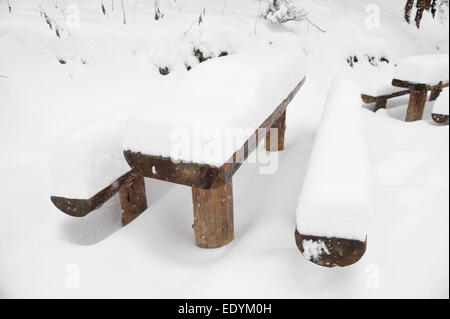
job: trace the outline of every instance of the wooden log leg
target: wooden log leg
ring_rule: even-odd
[[[345,267],[353,264],[359,261],[365,253],[367,245],[367,240],[363,242],[358,240],[354,240],[339,238],[332,238],[313,236],[308,236],[300,234],[296,228],[295,233],[295,238],[297,246],[301,253],[312,262],[318,265],[331,268],[336,266]]]
[[[266,134],[266,142],[265,146],[267,151],[281,151],[284,149],[284,145],[286,125],[286,110],[280,117],[277,121],[275,121],[271,128]],[[277,129],[277,137],[272,135],[271,133],[272,129]]]
[[[375,112],[376,112],[380,109],[382,108],[386,109],[387,103],[387,99],[377,99],[375,104],[374,111]]]
[[[431,91],[429,101],[433,101],[437,100],[437,99],[440,95],[442,91],[442,80],[438,85],[434,86]]]
[[[410,122],[414,121],[421,120],[423,116],[425,105],[427,95],[427,91],[425,90],[420,90],[412,89],[411,92],[408,108],[406,118],[406,122]]]
[[[132,221],[144,211],[147,209],[147,204],[145,184],[144,177],[141,175],[137,175],[136,179],[130,184],[121,188],[119,192],[120,200],[122,211],[122,225],[124,226],[128,224]]]
[[[220,188],[207,190],[196,188],[192,188],[192,192],[194,213],[194,227],[196,245],[202,248],[217,248],[225,245],[231,242],[234,238],[233,205],[233,195],[232,182],[230,181],[225,186]]]

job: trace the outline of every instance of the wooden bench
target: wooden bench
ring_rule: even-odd
[[[300,196],[297,209],[297,227],[295,231],[295,240],[298,248],[305,258],[314,263],[324,267],[347,266],[355,263],[362,258],[366,250],[369,219],[371,212],[371,182],[369,157],[364,136],[360,103],[360,88],[353,80],[341,76],[335,79],[330,89],[312,151]]]
[[[388,100],[394,98],[410,94],[410,90],[406,90],[402,90],[393,92],[393,93],[376,96],[374,96],[366,94],[362,94],[361,96],[364,103],[369,104],[375,103],[375,105],[373,111],[376,112],[380,109],[385,108],[386,108]]]
[[[244,55],[243,64],[233,64],[235,60],[241,62],[239,54],[206,62],[191,70],[186,83],[191,83],[191,87],[198,88],[200,78],[206,83],[211,81],[207,76],[213,74],[223,81],[215,85],[216,89],[226,90],[227,77],[233,78],[245,75],[242,81],[246,81],[245,76],[254,75],[249,78],[250,83],[261,80],[276,81],[278,75],[282,76],[281,71],[288,72],[289,81],[280,87],[289,94],[281,96],[274,91],[278,103],[265,120],[259,126],[251,128],[255,131],[240,148],[229,159],[219,166],[195,162],[180,161],[169,156],[160,156],[130,148],[129,143],[135,138],[146,141],[145,134],[148,127],[145,120],[153,120],[154,109],[150,107],[141,108],[144,113],[148,111],[149,117],[137,111],[128,119],[130,128],[140,127],[136,122],[144,121],[137,136],[127,132],[123,148],[123,155],[131,169],[108,186],[87,199],[71,199],[54,195],[50,198],[57,208],[70,215],[81,217],[100,207],[115,194],[119,193],[123,213],[122,220],[124,226],[147,208],[144,179],[146,177],[188,186],[192,188],[195,242],[201,248],[216,248],[227,244],[233,240],[234,236],[232,177],[242,164],[257,147],[261,131],[265,132],[266,146],[267,151],[283,151],[286,125],[286,108],[305,82],[303,56],[276,50],[274,53],[266,54],[266,60],[261,60],[265,56],[265,52],[255,52],[256,56]],[[155,115],[156,120],[155,124],[161,124],[168,135],[171,130]],[[274,144],[270,129],[276,129],[278,137]],[[159,112],[174,114],[165,107],[158,107]],[[228,95],[232,95],[239,84],[234,84],[234,89],[222,98],[227,101]],[[203,101],[202,94],[210,94],[208,90],[204,92],[200,89],[200,95],[195,98]],[[261,64],[265,61],[270,66],[260,69]],[[289,62],[294,62],[298,66],[290,69]],[[267,110],[267,106],[261,109],[263,115]],[[274,79],[270,79],[270,72],[274,73]],[[234,110],[243,116],[242,110]],[[199,102],[194,99],[192,106]],[[245,66],[249,68],[246,73]],[[184,103],[189,102],[182,99]]]
[[[89,122],[68,132],[57,141],[53,147],[53,151],[50,157],[52,193],[51,200],[56,207],[68,215],[76,217],[83,217],[100,208],[110,199],[119,193],[122,212],[122,225],[127,224],[147,208],[144,179],[141,175],[137,174],[130,169],[122,154],[123,127],[129,114],[133,111],[135,107],[126,107]]]

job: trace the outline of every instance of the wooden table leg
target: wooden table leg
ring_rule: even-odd
[[[266,142],[265,146],[267,151],[282,151],[284,148],[285,133],[286,127],[286,110],[280,117],[278,120],[274,122],[271,129],[268,130],[266,134]],[[278,137],[274,136],[273,135],[271,139],[271,134],[270,134],[272,129],[277,129],[278,134]]]
[[[234,238],[233,205],[233,196],[232,181],[229,181],[224,187],[220,188],[207,190],[196,188],[192,188],[192,192],[194,213],[194,227],[196,245],[202,248],[217,248],[225,245],[231,242]]]
[[[376,112],[380,109],[382,108],[386,109],[387,103],[387,99],[377,99],[375,104],[374,111],[375,112]]]
[[[427,91],[426,90],[422,90],[412,89],[411,91],[409,103],[406,118],[406,122],[410,122],[414,121],[421,120],[423,116],[426,100],[427,95]]]
[[[126,187],[122,187],[119,192],[120,200],[122,211],[122,225],[124,226],[128,224],[132,221],[144,211],[147,209],[147,204],[145,183],[143,175],[137,175],[136,179],[130,185]]]

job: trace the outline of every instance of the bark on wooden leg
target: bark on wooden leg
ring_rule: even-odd
[[[363,242],[356,240],[345,239],[332,237],[332,238],[313,236],[301,235],[296,228],[295,233],[295,238],[297,246],[301,253],[312,262],[318,265],[331,268],[337,266],[343,267],[351,265],[359,261],[365,253],[367,244],[367,240]],[[312,247],[308,247],[306,244],[310,245]]]
[[[437,100],[441,93],[443,89],[442,88],[442,82],[440,82],[440,83],[432,88],[430,95],[429,101],[433,101]]]
[[[427,95],[427,91],[425,90],[420,90],[412,89],[411,92],[406,118],[406,122],[410,122],[414,121],[421,120],[423,116],[425,105]]]
[[[234,238],[233,205],[233,196],[232,181],[229,181],[224,187],[208,190],[192,188],[192,192],[194,213],[194,227],[196,245],[202,248],[217,248],[225,245],[231,242]]]
[[[387,103],[387,99],[377,99],[376,104],[375,102],[374,112],[376,112],[380,109],[382,108],[386,109]]]
[[[120,200],[122,211],[122,225],[124,226],[128,224],[132,221],[144,211],[147,209],[147,204],[145,184],[144,177],[141,175],[137,175],[136,179],[127,187],[122,187],[119,192]]]
[[[286,110],[280,117],[277,121],[275,121],[271,128],[266,134],[266,150],[269,151],[282,151],[284,148],[284,144],[286,125]],[[275,134],[271,134],[272,129],[277,129],[277,137]]]

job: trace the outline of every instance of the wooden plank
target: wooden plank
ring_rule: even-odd
[[[359,261],[365,253],[367,245],[367,240],[363,242],[356,240],[347,239],[332,237],[331,238],[325,237],[305,235],[299,233],[297,229],[295,231],[295,238],[298,249],[304,254],[303,240],[311,240],[315,242],[323,242],[329,253],[324,253],[319,258],[310,260],[310,261],[318,265],[331,268],[336,266],[345,267],[353,264]]]
[[[407,88],[411,90],[424,90],[428,91],[432,90],[437,87],[444,88],[449,87],[449,82],[436,84],[434,85],[430,84],[420,83],[411,82],[395,79],[393,79],[392,84],[394,86],[398,87]]]
[[[232,181],[230,180],[224,187],[208,190],[196,188],[192,188],[192,193],[194,213],[194,229],[196,245],[202,248],[216,248],[221,247],[231,242],[234,238],[233,203],[233,194]]]
[[[278,151],[282,151],[284,148],[285,135],[286,127],[286,110],[281,117],[276,121],[275,122],[266,134],[266,138],[265,147],[267,151],[271,152]],[[272,136],[271,132],[276,129],[276,136]]]
[[[303,85],[305,81],[305,77],[286,98],[264,122],[260,126],[241,148],[221,167],[216,167],[212,166],[180,161],[174,162],[169,158],[154,156],[128,150],[124,151],[124,155],[131,168],[146,177],[162,180],[169,182],[185,185],[196,188],[207,189],[220,188],[225,186],[249,155],[256,149],[257,145],[259,129],[266,129],[271,128],[278,119],[283,116],[289,104]]]
[[[126,187],[130,185],[134,182],[136,178],[136,174],[134,172],[130,171],[119,177],[119,178],[111,184],[88,199],[73,199],[55,196],[51,196],[51,200],[55,206],[63,212],[71,216],[77,217],[81,217],[85,216],[91,212],[102,207],[102,205],[116,194],[117,194],[122,187]]]
[[[364,103],[368,104],[375,103],[380,100],[388,100],[392,98],[399,97],[405,95],[410,94],[410,90],[408,89],[406,90],[398,91],[391,94],[378,96],[373,96],[365,94],[362,94],[361,97]]]

